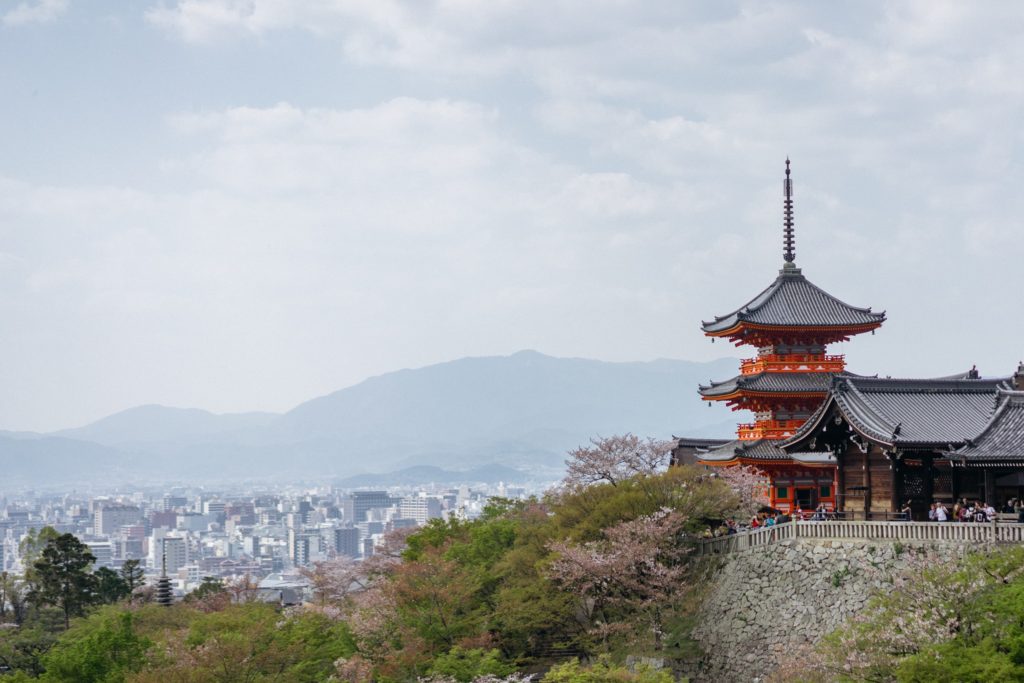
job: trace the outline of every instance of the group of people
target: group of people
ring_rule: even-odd
[[[928,512],[928,520],[940,522],[951,521],[985,523],[997,519],[997,511],[989,502],[972,501],[962,498],[954,503],[951,511],[944,502],[937,501],[932,503]],[[1024,521],[1024,508],[1019,500],[1011,499],[1003,511],[1018,513],[1018,521]],[[909,521],[911,518],[911,508],[909,500],[901,510]]]
[[[771,511],[762,511],[753,516],[749,524],[750,529],[752,530],[764,527],[769,527],[790,522],[793,518],[792,516],[777,510]]]
[[[711,527],[707,527],[702,534],[702,538],[712,538],[736,534],[741,530],[735,519],[729,518],[722,524],[717,526],[713,531]]]

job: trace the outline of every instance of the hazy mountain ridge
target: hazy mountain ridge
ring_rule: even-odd
[[[126,453],[93,442],[40,435],[30,438],[24,436],[14,437],[0,434],[0,468],[2,484],[18,483],[31,486],[40,481],[69,481],[94,479],[97,467],[102,467],[108,473],[121,470],[127,459]]]
[[[267,425],[280,416],[274,413],[262,412],[232,413],[217,414],[204,410],[192,408],[177,408],[150,404],[124,410],[84,426],[55,432],[50,435],[89,441],[106,445],[117,445],[169,441],[186,441],[245,431]]]
[[[108,479],[122,476],[134,481],[146,476],[235,477],[326,478],[428,465],[449,470],[469,470],[493,463],[547,475],[560,471],[567,451],[595,435],[627,432],[664,438],[676,435],[729,436],[734,420],[720,405],[710,409],[697,398],[697,383],[735,373],[736,359],[722,359],[705,363],[674,360],[620,363],[550,357],[531,350],[509,356],[465,358],[422,368],[391,372],[306,402],[282,415],[267,413],[214,414],[207,411],[147,405],[123,411],[84,426],[43,435],[10,432],[0,435],[0,459],[26,476]]]
[[[496,484],[501,482],[512,483],[537,479],[530,474],[502,465],[493,463],[462,471],[453,471],[430,465],[420,465],[384,473],[369,473],[350,476],[338,481],[338,485],[347,488],[383,487],[405,485],[448,484],[448,485],[482,483]]]

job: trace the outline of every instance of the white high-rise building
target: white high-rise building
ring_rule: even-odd
[[[91,554],[96,558],[94,562],[94,568],[107,567],[111,565],[113,557],[113,547],[111,541],[105,541],[101,542],[88,542],[86,544]]]
[[[23,568],[20,560],[19,545],[12,529],[7,529],[2,547],[3,553],[0,563],[0,570],[7,571],[13,573],[20,573]]]
[[[309,564],[312,556],[320,554],[319,542],[320,538],[318,531],[291,527],[288,531],[288,555],[293,566],[300,567]]]
[[[136,524],[142,520],[142,513],[139,507],[132,506],[105,504],[97,507],[94,514],[93,533],[98,536],[109,536],[123,526]]]
[[[399,505],[400,518],[414,518],[419,525],[425,525],[429,520],[442,517],[442,503],[440,499],[433,497],[418,496],[418,497],[403,498]]]
[[[165,529],[158,529],[153,532],[150,543],[150,549],[149,562],[151,567],[158,570],[162,568],[165,555],[166,555],[166,567],[168,574],[175,572],[180,568],[188,564],[189,556],[187,538],[177,535],[169,535]]]

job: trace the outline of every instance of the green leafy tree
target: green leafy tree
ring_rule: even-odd
[[[902,683],[916,683],[929,681],[954,680],[966,683],[982,683],[988,681],[1024,681],[1024,579],[1018,563],[1008,577],[992,581],[1000,575],[989,576],[987,584],[962,606],[954,638],[946,642],[930,643],[897,664],[895,678]],[[1009,551],[1006,555],[1024,559],[1024,553]]]
[[[118,572],[106,567],[102,567],[93,572],[96,580],[95,593],[95,601],[101,604],[110,604],[118,602],[128,596],[130,592],[127,584]]]
[[[396,616],[403,630],[408,632],[407,642],[422,641],[430,653],[447,651],[463,639],[479,633],[480,621],[484,616],[481,603],[474,598],[481,587],[473,572],[466,571],[453,561],[445,559],[440,551],[433,551],[426,562],[404,563],[396,568],[393,580],[388,586],[388,593],[396,607]]]
[[[233,597],[222,579],[211,576],[205,576],[199,585],[185,596],[184,601],[191,606],[206,612],[221,611],[233,603]]]
[[[54,540],[60,536],[59,532],[51,526],[45,526],[38,530],[34,528],[30,528],[19,544],[19,555],[27,571],[30,571],[33,564],[41,556],[43,549],[47,546],[50,541]]]
[[[610,663],[605,657],[590,666],[581,665],[577,659],[573,659],[567,662],[552,667],[540,682],[544,683],[673,683],[675,679],[670,672],[663,670],[656,670],[643,666],[634,671]]]
[[[125,680],[127,674],[141,670],[145,663],[146,650],[152,645],[151,641],[135,632],[132,614],[124,611],[106,610],[93,615],[63,635],[59,641],[42,659],[46,672],[43,680],[58,683],[120,683]]]
[[[0,573],[0,623],[10,620],[19,625],[24,622],[26,607],[26,589],[22,581],[7,571]]]
[[[37,625],[15,628],[8,627],[0,630],[0,662],[12,672],[23,672],[29,676],[36,677],[43,673],[44,669],[42,658],[56,642],[57,635]],[[0,678],[6,683],[7,678]]]
[[[39,602],[56,606],[63,612],[65,629],[70,628],[70,617],[82,614],[85,607],[94,601],[97,587],[97,577],[88,571],[95,559],[86,545],[82,543],[72,534],[66,533],[50,540],[33,566],[37,581],[36,596]]]
[[[315,611],[284,615],[275,606],[262,603],[232,604],[217,612],[203,612],[181,603],[170,610],[146,610],[146,620],[185,619],[178,629],[158,628],[159,639],[151,650],[149,666],[131,677],[132,683],[165,683],[169,681],[226,683],[276,681],[282,683],[318,683],[329,679],[335,671],[335,662],[355,654],[355,646],[346,624]]]
[[[39,600],[38,579],[34,564],[40,557],[43,550],[49,542],[55,539],[61,535],[52,526],[45,526],[40,529],[30,528],[19,544],[19,553],[24,569],[23,576],[25,596],[30,604],[34,607],[37,613],[42,603]]]
[[[133,602],[135,591],[144,585],[144,570],[137,559],[129,559],[124,562],[121,568],[120,573],[121,578],[127,587],[129,602]]]
[[[202,600],[209,597],[226,593],[226,589],[222,580],[216,577],[210,576],[205,576],[197,587],[186,596],[186,600],[193,601]]]
[[[453,678],[461,683],[469,683],[484,675],[505,676],[514,673],[515,667],[503,661],[500,651],[496,649],[485,650],[481,648],[466,649],[456,646],[449,651],[436,657],[431,666],[429,673],[434,676],[441,676]]]

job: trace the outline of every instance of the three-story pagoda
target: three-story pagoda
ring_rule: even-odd
[[[750,464],[767,473],[772,479],[772,506],[788,511],[797,503],[803,506],[825,503],[830,508],[835,505],[834,463],[800,462],[776,447],[775,443],[792,436],[824,401],[834,376],[846,373],[844,356],[829,354],[827,346],[876,329],[885,321],[885,314],[850,306],[811,283],[796,266],[793,212],[793,187],[787,158],[784,185],[784,264],[774,282],[741,308],[701,325],[705,335],[756,348],[756,356],[741,361],[739,376],[698,388],[702,397],[709,401],[724,401],[735,410],[748,410],[754,413],[754,422],[739,424],[737,439],[697,453],[700,464],[719,466]]]

